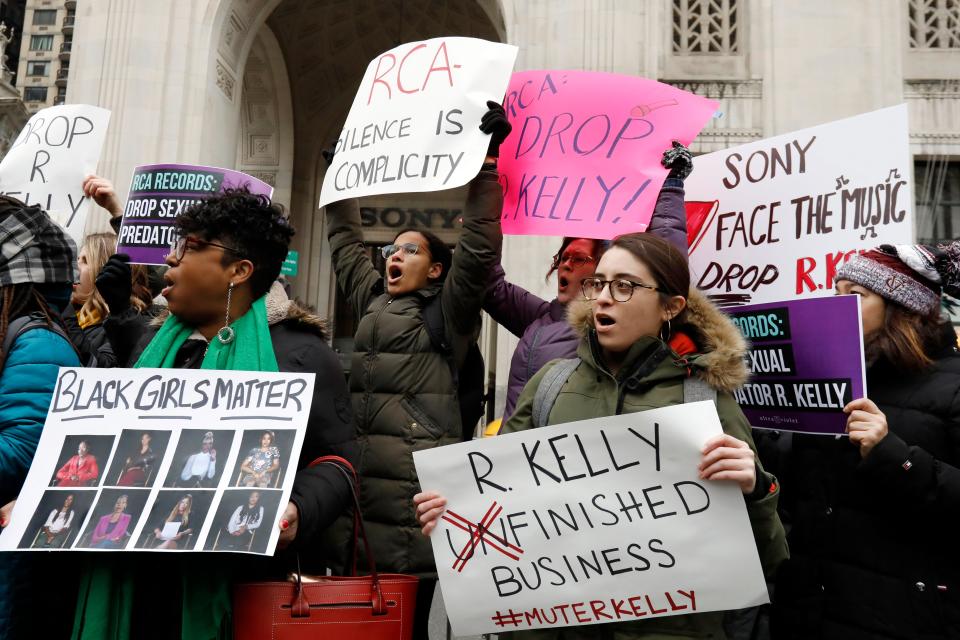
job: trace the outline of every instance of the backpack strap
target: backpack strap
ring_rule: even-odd
[[[687,403],[710,400],[716,403],[717,397],[717,391],[697,375],[690,375],[683,380],[683,402]]]
[[[582,360],[578,357],[559,361],[549,369],[541,380],[536,390],[533,403],[532,414],[533,427],[537,428],[545,426],[554,405],[564,385]]]
[[[428,333],[430,341],[434,349],[444,355],[452,357],[453,353],[452,347],[447,340],[444,319],[441,302],[441,296],[438,295],[431,298],[423,308],[422,314]]]

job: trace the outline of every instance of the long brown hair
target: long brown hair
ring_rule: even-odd
[[[83,246],[89,266],[95,279],[116,249],[117,237],[113,232],[86,235]],[[140,314],[147,309],[152,301],[146,268],[141,265],[131,265],[132,279],[132,290],[129,304]],[[98,290],[94,287],[78,313],[80,317],[95,313],[95,317],[103,319],[108,315],[109,311],[105,302]]]
[[[174,522],[179,515],[179,505],[185,498],[187,501],[187,506],[182,515],[181,527],[185,527],[188,523],[190,514],[192,507],[192,494],[187,494],[178,499],[174,504],[172,510],[164,522]]]
[[[864,337],[865,357],[868,363],[872,363],[882,356],[896,368],[913,373],[920,372],[931,366],[934,362],[928,353],[931,347],[937,343],[946,321],[942,319],[939,308],[924,316],[910,311],[898,304],[885,300],[885,318],[882,327],[872,334]]]
[[[611,247],[617,247],[630,252],[647,267],[654,279],[657,287],[661,305],[665,308],[673,296],[689,297],[690,275],[687,259],[674,245],[650,233],[640,232],[619,236],[613,240]],[[672,328],[687,324],[687,309],[685,308],[671,320]]]
[[[32,283],[18,283],[0,287],[0,345],[2,345],[7,333],[10,322],[21,316],[35,312],[42,313],[48,327],[52,326],[56,314],[50,307],[41,293],[36,289]],[[0,346],[0,360],[5,360],[5,355]]]

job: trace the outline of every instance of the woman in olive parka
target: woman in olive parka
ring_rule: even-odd
[[[716,406],[724,433],[707,441],[698,472],[703,480],[737,482],[743,493],[764,572],[768,577],[787,556],[784,531],[776,511],[779,488],[774,478],[764,472],[757,458],[749,425],[730,392],[746,382],[745,341],[730,319],[691,286],[686,258],[674,246],[650,234],[640,233],[618,237],[599,262],[594,277],[582,281],[583,301],[571,303],[567,318],[582,337],[578,352],[579,362],[562,387],[541,426],[647,410],[684,403],[684,378],[697,376],[716,392]],[[514,632],[513,636],[527,640],[602,640],[702,638],[724,639],[723,612],[708,612],[628,622]],[[502,429],[501,434],[534,428],[534,400],[541,381],[559,361],[553,361],[540,370],[523,389],[515,412]],[[445,505],[445,499],[434,491],[416,495],[417,514],[427,535],[432,531]]]

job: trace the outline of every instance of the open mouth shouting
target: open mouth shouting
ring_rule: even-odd
[[[615,319],[609,315],[603,312],[595,312],[594,317],[595,327],[598,334],[608,333],[613,328],[616,323]]]
[[[403,268],[398,264],[394,263],[387,267],[387,285],[390,286],[396,285],[403,277]]]

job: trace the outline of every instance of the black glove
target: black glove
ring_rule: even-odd
[[[95,279],[95,286],[108,306],[111,315],[118,315],[130,308],[130,299],[132,291],[132,274],[129,254],[114,254],[108,260]]]
[[[505,111],[501,105],[493,101],[487,101],[486,105],[489,109],[483,116],[479,127],[482,132],[492,135],[488,148],[487,155],[491,157],[498,157],[500,144],[505,140],[512,130],[512,125],[508,122]]]
[[[673,141],[671,148],[663,152],[663,156],[661,162],[664,167],[671,170],[667,177],[681,180],[685,180],[693,170],[693,157],[688,148],[678,141]]]
[[[321,155],[326,162],[328,167],[331,165],[336,151],[336,143],[332,143],[329,147],[321,151]]]

